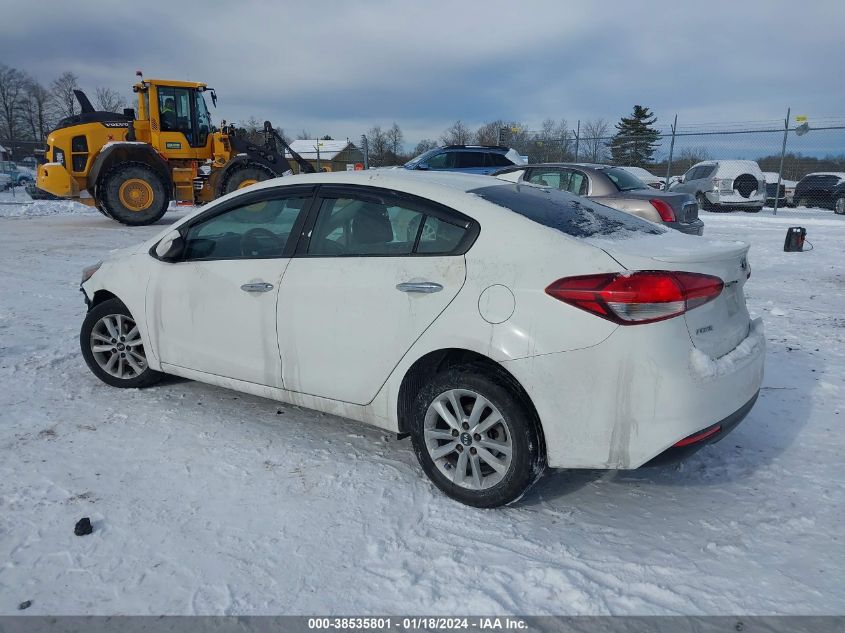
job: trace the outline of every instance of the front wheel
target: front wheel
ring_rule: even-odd
[[[80,334],[80,345],[83,356],[90,370],[102,381],[114,387],[125,388],[137,388],[151,386],[161,379],[162,374],[150,368],[147,362],[146,353],[137,324],[126,306],[119,299],[110,299],[97,305],[88,312],[83,322]]]
[[[835,214],[841,215],[845,215],[845,195],[841,195],[837,197],[834,203],[834,210]]]
[[[161,218],[167,210],[170,201],[170,197],[162,180],[150,166],[142,163],[125,163],[114,168],[106,174],[102,182],[97,188],[98,202],[104,206],[108,216],[124,224],[132,226],[153,224]]]
[[[414,404],[411,435],[416,455],[424,471],[434,484],[450,497],[471,506],[489,508],[501,506],[518,500],[540,476],[544,469],[538,429],[532,415],[507,381],[482,367],[467,365],[454,368],[435,376],[419,393]]]
[[[226,177],[223,187],[223,194],[227,194],[232,192],[275,177],[275,175],[268,169],[262,166],[254,164],[248,164],[238,167],[233,167],[232,171]]]

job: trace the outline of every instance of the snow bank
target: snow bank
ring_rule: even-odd
[[[711,357],[697,349],[693,349],[690,356],[690,366],[695,377],[707,380],[731,373],[746,360],[756,353],[758,348],[765,345],[765,334],[763,322],[760,317],[752,321],[749,334],[737,347],[727,354],[717,359]]]
[[[30,201],[27,196],[27,201],[22,201],[18,203],[9,203],[5,201],[0,206],[0,217],[34,217],[58,215],[72,215],[81,214],[98,213],[97,209],[69,200]]]

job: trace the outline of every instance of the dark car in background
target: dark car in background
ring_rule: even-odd
[[[838,214],[845,214],[845,172],[818,172],[807,174],[796,184],[794,195],[794,202],[797,207],[818,207],[832,209]]]
[[[698,215],[698,203],[692,194],[659,191],[651,187],[621,167],[593,164],[563,163],[529,165],[507,168],[494,173],[496,177],[514,182],[523,182],[570,192],[577,195],[588,197],[599,203],[667,226],[687,234],[702,235],[704,226]]]
[[[505,167],[524,164],[524,160],[516,150],[503,146],[467,145],[451,145],[432,149],[405,163],[404,168],[411,170],[440,171],[449,171],[487,175]]]

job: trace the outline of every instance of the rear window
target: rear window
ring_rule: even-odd
[[[602,171],[613,183],[619,191],[627,191],[650,188],[638,178],[626,170],[621,168],[609,168]]]
[[[825,188],[831,188],[836,186],[840,182],[841,178],[834,175],[820,175],[816,176],[806,176],[801,181],[802,186],[808,186],[806,185]]]
[[[510,185],[504,184],[479,188],[469,191],[487,201],[510,210],[538,223],[571,236],[582,238],[628,232],[655,234],[666,233],[666,229],[631,215],[587,200],[565,192],[533,186],[516,184]]]

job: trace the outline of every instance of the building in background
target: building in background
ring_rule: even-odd
[[[290,142],[291,148],[320,171],[341,171],[352,170],[356,168],[363,169],[364,159],[363,152],[348,140],[336,140],[300,139]],[[286,158],[291,159],[289,153]]]

